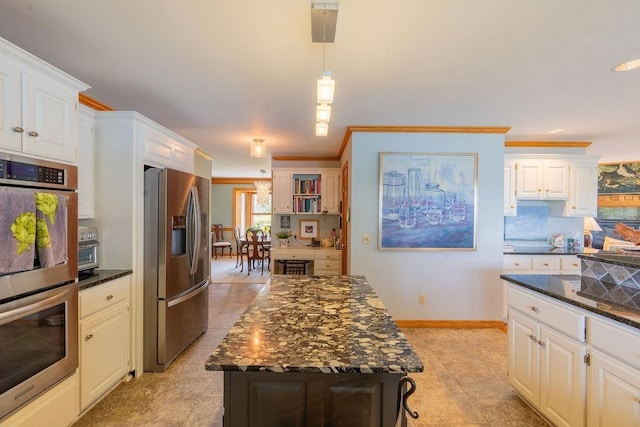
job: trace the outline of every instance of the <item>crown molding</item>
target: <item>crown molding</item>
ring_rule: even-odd
[[[211,184],[253,184],[257,181],[263,181],[272,182],[271,178],[241,178],[243,177],[235,178],[231,178],[217,177],[211,179]]]
[[[80,104],[84,105],[98,111],[114,111],[113,108],[94,99],[82,93],[78,96]]]
[[[542,147],[547,148],[551,147],[560,148],[585,148],[590,146],[592,142],[584,141],[505,141],[505,147],[525,147],[529,148],[534,147]]]
[[[272,161],[339,161],[341,157],[337,156],[327,156],[319,157],[321,156],[316,157],[310,156],[272,156]]]

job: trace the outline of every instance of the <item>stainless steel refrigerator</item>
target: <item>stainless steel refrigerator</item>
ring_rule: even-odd
[[[175,170],[151,168],[145,171],[144,213],[145,217],[144,242],[144,371],[164,372],[173,360],[207,329],[208,315],[208,288],[210,276],[209,231],[209,196],[210,180]]]

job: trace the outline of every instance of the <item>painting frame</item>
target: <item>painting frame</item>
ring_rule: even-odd
[[[319,220],[299,220],[298,238],[303,240],[318,239],[318,232]]]
[[[379,152],[379,170],[378,251],[476,251],[477,229],[478,169],[478,153],[468,152]]]

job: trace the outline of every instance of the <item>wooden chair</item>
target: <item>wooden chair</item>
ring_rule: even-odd
[[[248,274],[250,274],[251,270],[255,268],[256,260],[261,267],[261,275],[264,275],[264,264],[266,259],[270,260],[269,253],[263,244],[264,233],[260,230],[256,231],[248,228],[245,238],[248,243],[247,249],[248,253],[247,255],[248,263]]]
[[[211,226],[212,240],[212,251],[215,259],[217,259],[217,250],[220,249],[221,251],[221,256],[224,256],[224,250],[228,248],[229,250],[229,257],[231,258],[232,249],[232,245],[229,241],[224,241],[223,232],[223,224],[214,224]]]
[[[242,237],[240,234],[240,226],[236,226],[234,229],[234,236],[236,244],[237,259],[236,260],[236,269],[239,264],[241,267],[241,273],[243,270],[243,260],[244,256],[248,256],[248,246],[242,242]]]

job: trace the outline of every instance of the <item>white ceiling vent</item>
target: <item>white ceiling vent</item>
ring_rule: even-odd
[[[335,35],[338,9],[338,3],[329,3],[313,2],[311,6],[312,39],[312,42],[327,43],[333,43],[335,39]]]

